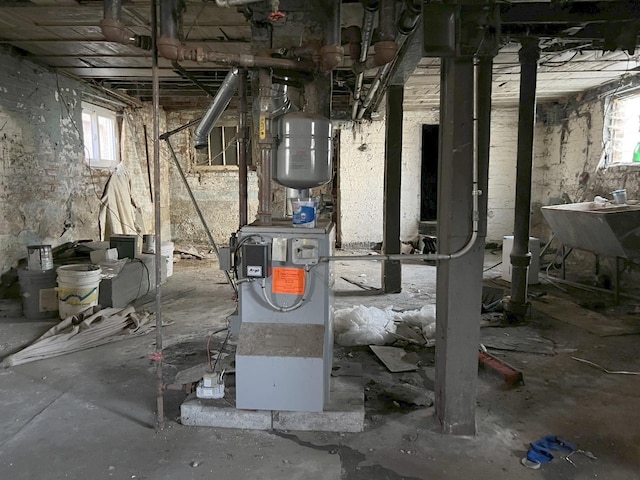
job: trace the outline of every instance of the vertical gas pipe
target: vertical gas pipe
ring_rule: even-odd
[[[238,162],[239,188],[239,228],[245,226],[248,222],[248,202],[247,193],[248,189],[247,178],[247,161],[248,139],[247,114],[248,110],[247,105],[247,71],[243,68],[240,72],[239,95],[239,136],[238,143],[239,147]]]
[[[259,197],[258,222],[264,225],[271,225],[271,177],[273,149],[272,118],[271,106],[272,84],[272,79],[270,70],[264,69],[259,70],[259,97],[258,142],[260,150],[260,167],[258,180],[259,186]]]
[[[526,314],[528,306],[527,299],[528,268],[530,263],[529,240],[532,168],[536,96],[537,64],[540,54],[537,38],[528,38],[521,39],[521,48],[519,52],[519,59],[521,66],[519,106],[516,184],[514,231],[514,240],[510,258],[512,268],[511,297],[506,309],[506,315],[509,320],[516,321],[522,320]]]

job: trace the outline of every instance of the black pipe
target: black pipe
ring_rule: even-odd
[[[527,313],[527,275],[531,256],[528,245],[529,240],[532,172],[536,95],[537,65],[540,55],[540,51],[537,38],[523,38],[521,42],[521,48],[519,52],[519,60],[521,65],[520,82],[518,131],[514,232],[514,240],[510,258],[512,267],[511,290],[511,298],[507,306],[507,319],[514,321],[521,321]]]
[[[394,41],[396,36],[395,9],[395,0],[381,0],[379,8],[379,31],[380,41]]]
[[[179,26],[183,11],[185,10],[185,5],[183,0],[162,0],[160,3],[160,36],[164,38],[178,39]]]
[[[104,12],[104,19],[111,20],[121,20],[121,10],[122,4],[121,0],[105,0],[103,4]]]
[[[239,227],[241,228],[248,223],[248,179],[247,158],[249,134],[247,119],[248,112],[247,99],[247,91],[248,87],[247,74],[246,70],[242,69],[240,73],[239,84],[238,88],[239,92],[239,102],[238,106],[239,112],[239,137],[238,142],[239,146],[238,163],[239,189]]]

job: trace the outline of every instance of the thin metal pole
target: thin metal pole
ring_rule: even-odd
[[[189,185],[185,174],[169,139],[165,138],[165,142],[166,142],[177,169],[182,179],[186,189],[191,199],[195,209],[200,219],[211,245],[217,257],[219,257],[219,250],[202,212]],[[230,276],[228,271],[224,271],[225,275],[229,284],[237,295],[237,288]]]
[[[161,211],[160,170],[159,131],[159,77],[157,43],[157,0],[152,0],[151,4],[152,36],[152,80],[153,102],[153,147],[154,175],[155,251],[155,285],[156,289],[155,304],[156,336],[156,349],[154,359],[156,363],[157,414],[157,421],[156,428],[161,431],[164,427],[163,380],[162,306],[161,283],[161,263],[163,259],[161,252]]]

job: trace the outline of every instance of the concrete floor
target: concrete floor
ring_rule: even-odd
[[[362,363],[368,389],[366,431],[358,434],[267,432],[184,427],[177,422],[183,393],[165,393],[166,429],[154,431],[155,392],[154,365],[146,356],[154,350],[154,334],[124,341],[73,354],[0,371],[0,479],[185,479],[208,478],[231,479],[487,479],[640,479],[640,376],[610,375],[571,359],[571,355],[586,358],[612,369],[640,371],[637,336],[600,337],[534,312],[528,326],[542,338],[553,341],[555,355],[500,351],[504,359],[523,370],[527,385],[508,391],[494,378],[482,373],[478,386],[477,435],[473,438],[440,435],[432,408],[410,408],[377,395],[379,385],[405,380],[433,388],[432,348],[418,352],[423,362],[418,374],[389,374],[365,347],[337,351],[341,355]],[[166,365],[165,378],[170,382],[177,372],[204,360],[207,334],[221,324],[233,308],[230,289],[211,261],[181,261],[175,265],[175,273],[163,288],[165,319],[175,323],[164,328]],[[336,263],[336,306],[369,305],[415,308],[435,301],[435,267],[419,262],[403,266],[404,292],[393,296],[364,296],[359,288],[340,279],[341,275],[379,287],[379,265],[375,263],[350,264],[345,261]],[[574,454],[575,467],[558,456],[535,472],[519,464],[530,442],[548,434],[558,435],[597,455],[596,462]],[[16,302],[0,302],[0,357],[35,338],[52,323],[24,321]],[[486,266],[500,262],[499,256],[488,254]],[[514,336],[515,330],[503,327],[497,335]],[[487,276],[497,276],[497,269],[487,272]]]

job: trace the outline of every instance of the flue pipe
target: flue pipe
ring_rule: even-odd
[[[222,84],[204,115],[200,123],[195,130],[194,135],[194,147],[198,149],[207,147],[209,136],[214,126],[228,105],[234,95],[239,83],[239,69],[235,67],[229,71]]]

